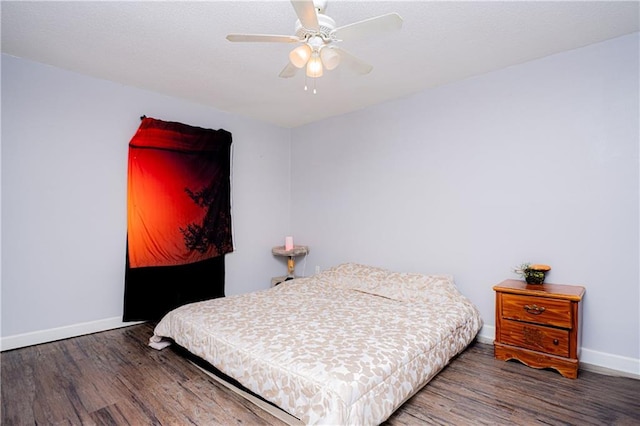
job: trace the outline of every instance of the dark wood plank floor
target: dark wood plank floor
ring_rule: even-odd
[[[194,366],[177,351],[169,348],[159,352],[146,346],[153,327],[149,323],[119,329],[5,352],[0,355],[1,367],[1,420],[4,425],[284,425],[282,421],[230,391]],[[425,387],[391,416],[385,425],[524,425],[537,424],[560,425],[640,425],[640,381],[581,371],[577,380],[566,379],[553,371],[531,369],[517,362],[504,362],[493,359],[491,345],[474,343]]]

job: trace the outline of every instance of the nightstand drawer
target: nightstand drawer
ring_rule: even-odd
[[[568,330],[559,329],[515,321],[505,320],[502,324],[500,332],[500,341],[503,343],[565,357],[569,357],[569,334]]]
[[[546,325],[550,325],[570,329],[572,326],[571,301],[565,300],[510,294],[502,294],[502,317],[504,318]]]

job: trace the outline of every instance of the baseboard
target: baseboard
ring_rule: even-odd
[[[477,336],[477,340],[482,343],[487,344],[493,344],[494,340],[495,332],[495,326],[491,326],[484,324]]]
[[[608,353],[599,352],[583,347],[580,353],[580,368],[586,371],[590,371],[602,374],[626,377],[640,379],[640,359],[636,359],[628,357],[624,357]],[[495,335],[495,326],[484,325],[477,336],[477,340],[482,343],[489,344],[493,344]]]
[[[0,351],[4,351],[69,338],[134,325],[142,322],[123,322],[121,317],[114,317],[100,320],[82,323],[56,328],[27,333],[0,338]]]
[[[636,379],[640,379],[640,359],[636,359],[600,352],[585,348],[582,348],[580,355],[580,368],[586,370],[602,374],[628,377]]]

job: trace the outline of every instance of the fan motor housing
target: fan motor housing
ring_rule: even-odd
[[[336,24],[334,20],[328,16],[320,13],[317,14],[319,27],[319,31],[311,30],[306,28],[302,26],[300,20],[297,20],[295,24],[295,35],[302,39],[307,39],[313,36],[319,36],[326,40],[330,40],[330,33],[336,28]]]

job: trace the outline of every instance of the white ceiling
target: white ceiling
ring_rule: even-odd
[[[398,12],[404,19],[402,31],[368,39],[342,43],[341,47],[375,66],[369,75],[357,76],[343,66],[327,73],[316,82],[318,94],[303,91],[304,72],[291,79],[278,78],[278,74],[287,63],[289,50],[296,45],[273,43],[231,43],[224,38],[229,33],[293,34],[296,15],[290,1],[111,2],[103,1],[31,2],[2,0],[2,52],[92,76],[181,98],[286,127],[293,127],[407,95],[429,88],[627,34],[639,31],[639,2],[591,1],[548,2],[536,1],[357,1],[329,0],[326,12],[340,26],[390,12]]]

